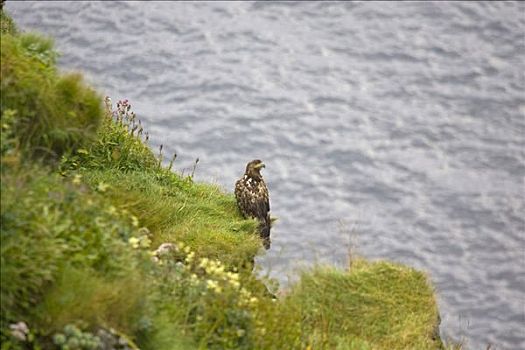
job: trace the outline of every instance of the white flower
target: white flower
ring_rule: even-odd
[[[11,324],[9,328],[10,328],[12,336],[19,340],[24,341],[26,341],[26,336],[28,335],[29,331],[29,330],[25,322],[22,321],[15,324]]]
[[[158,256],[163,255],[175,249],[175,245],[172,243],[163,243],[155,250],[155,254]]]

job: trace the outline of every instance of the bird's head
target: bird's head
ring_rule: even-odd
[[[265,167],[265,165],[262,161],[257,159],[252,161],[247,164],[245,174],[255,179],[262,179],[262,174],[261,176],[260,170]]]

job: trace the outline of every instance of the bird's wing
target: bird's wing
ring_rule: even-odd
[[[270,210],[268,190],[264,182],[265,181],[261,181],[257,187],[255,196],[256,198],[254,208],[258,218],[265,220]]]

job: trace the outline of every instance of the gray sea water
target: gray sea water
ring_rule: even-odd
[[[7,2],[6,7],[22,28],[38,30],[53,36],[61,53],[60,66],[67,70],[82,70],[93,84],[115,100],[127,98],[150,132],[153,143],[179,155],[175,167],[181,172],[199,158],[196,179],[216,182],[229,191],[249,160],[260,157],[267,165],[263,173],[270,188],[272,213],[279,218],[272,232],[272,248],[258,259],[263,272],[284,282],[296,276],[295,268],[317,262],[345,266],[350,251],[371,259],[390,259],[427,271],[436,289],[442,318],[441,336],[466,341],[466,349],[521,349],[525,348],[525,2],[51,2]]]

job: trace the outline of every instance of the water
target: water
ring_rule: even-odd
[[[373,3],[153,2],[7,2],[6,7],[21,27],[42,31],[55,37],[62,56],[59,63],[66,69],[82,70],[100,90],[116,99],[128,98],[156,142],[179,154],[177,169],[191,168],[194,158],[201,158],[196,172],[198,179],[217,182],[231,192],[247,161],[258,157],[267,163],[264,174],[270,188],[272,211],[279,220],[272,232],[273,246],[259,261],[267,272],[285,282],[302,263],[323,262],[341,266],[346,263],[349,244],[363,257],[389,259],[427,270],[435,286],[443,319],[441,335],[467,341],[467,349],[483,349],[490,343],[497,349],[525,349],[525,76],[525,3],[501,2],[377,2]]]

